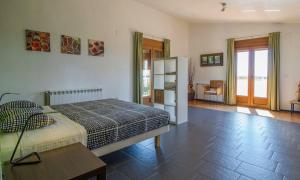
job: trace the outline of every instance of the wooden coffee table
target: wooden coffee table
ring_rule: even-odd
[[[42,180],[51,180],[80,179],[87,179],[91,177],[97,177],[98,180],[106,179],[106,164],[80,143],[76,143],[68,146],[57,149],[44,152],[40,154],[42,162],[37,164],[29,165],[16,166],[12,167],[9,163],[5,163],[3,171],[4,176],[4,180]]]

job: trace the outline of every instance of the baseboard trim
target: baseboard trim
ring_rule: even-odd
[[[195,100],[198,101],[209,102],[213,103],[224,104],[225,106],[225,102],[223,101],[215,101],[203,99],[194,99],[192,100],[188,100],[191,101]]]

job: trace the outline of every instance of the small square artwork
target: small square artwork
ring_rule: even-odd
[[[71,54],[80,55],[81,53],[81,39],[77,37],[74,37],[63,35],[61,37],[61,53],[67,54]]]
[[[89,38],[88,43],[88,54],[91,56],[104,56],[104,43],[103,41],[91,40]]]
[[[46,32],[42,32],[30,30],[27,30],[25,31],[26,35],[26,50],[35,51],[51,52],[50,51],[50,33]]]

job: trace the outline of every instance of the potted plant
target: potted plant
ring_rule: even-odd
[[[189,59],[188,74],[189,79],[187,80],[189,80],[188,84],[189,82],[188,87],[188,100],[193,100],[195,95],[195,90],[194,92],[193,86],[195,71],[195,66],[193,64],[191,59]]]

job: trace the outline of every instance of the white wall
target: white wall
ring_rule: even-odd
[[[130,101],[132,98],[132,59],[133,45],[132,32],[137,31],[160,37],[171,39],[171,55],[174,56],[180,55],[185,57],[188,53],[188,24],[182,21],[133,1],[128,0],[14,0],[1,1],[0,8],[0,93],[7,91],[20,92],[22,96],[33,100],[39,103],[43,104],[43,97],[39,92],[51,89],[66,89],[99,87],[103,88],[105,97],[115,97]],[[51,53],[25,51],[25,29],[45,31],[51,33]],[[62,34],[80,37],[82,45],[81,47],[82,55],[68,55],[60,53],[60,36]],[[105,57],[92,57],[87,55],[87,40],[89,39],[103,40],[105,43]]]
[[[226,67],[226,38],[266,34],[270,32],[282,31],[281,48],[281,108],[289,109],[289,100],[294,98],[300,76],[300,59],[300,24],[190,24],[175,18],[131,0],[90,0],[86,1],[78,0],[10,0],[1,2],[0,7],[0,93],[8,91],[21,92],[22,96],[33,100],[39,103],[43,104],[43,97],[39,92],[51,89],[66,89],[100,87],[104,88],[104,97],[115,97],[130,101],[132,97],[132,35],[133,31],[139,31],[159,37],[171,39],[171,56],[191,56],[196,66],[196,73],[195,82],[207,83],[212,79],[225,79]],[[25,29],[45,31],[51,33],[51,53],[25,51]],[[60,54],[60,38],[62,34],[81,37],[82,49],[81,56]],[[201,68],[199,64],[200,54],[224,51],[224,67],[205,67]],[[87,42],[89,38],[105,41],[105,57],[92,57],[87,55]]]
[[[191,24],[189,34],[189,53],[196,67],[195,83],[207,83],[213,79],[217,79],[226,80],[226,39],[230,38],[243,37],[268,34],[270,32],[281,31],[281,70],[280,74],[281,86],[280,85],[281,105],[281,109],[290,109],[289,101],[297,97],[296,96],[297,86],[300,80],[300,24]],[[216,53],[218,52],[224,52],[224,66],[220,67],[200,67],[200,54],[211,53]]]

